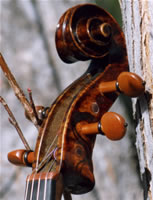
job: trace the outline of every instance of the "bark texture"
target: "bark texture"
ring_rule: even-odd
[[[62,62],[57,55],[54,41],[56,25],[61,15],[70,7],[77,4],[82,3],[82,0],[46,0],[42,1],[38,0],[4,0],[0,1],[1,7],[0,21],[1,25],[1,46],[0,44],[1,51],[22,89],[26,92],[27,88],[31,88],[33,93],[33,97],[37,105],[49,106],[63,89],[83,73],[87,67],[88,63],[84,62],[79,62],[72,65],[67,65]],[[135,133],[131,126],[131,122],[128,115],[128,108],[125,102],[122,107],[121,98],[114,106],[114,111],[121,113],[127,120],[129,124],[127,135],[123,140],[116,142],[112,142],[103,137],[99,136],[97,139],[93,157],[96,184],[93,191],[84,195],[73,195],[73,200],[135,200],[143,200],[143,195],[137,172],[137,161],[135,152],[135,148],[131,141],[131,137],[135,142]],[[31,173],[31,169],[14,166],[9,163],[7,159],[7,153],[13,150],[24,148],[16,132],[9,123],[7,113],[1,107],[1,133],[0,137],[1,147],[1,173],[0,198],[7,200],[20,200],[24,198],[25,182],[27,175]],[[17,119],[31,147],[34,149],[37,136],[35,128],[25,119],[23,109],[10,88],[7,81],[1,73],[1,88],[2,96],[5,98]],[[146,110],[144,110],[143,118],[147,115]],[[139,139],[136,145],[139,146]],[[147,80],[147,88],[149,84]],[[150,171],[150,168],[146,168]]]
[[[124,28],[127,46],[130,70],[140,75],[146,82],[146,94],[143,96],[133,101],[133,113],[137,123],[136,130],[136,146],[139,159],[140,170],[141,176],[143,182],[144,190],[144,199],[153,200],[153,1],[143,0],[139,0],[135,1],[131,0],[120,0],[120,3],[122,12]]]

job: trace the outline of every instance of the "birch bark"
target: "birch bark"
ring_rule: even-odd
[[[153,1],[143,0],[139,0],[135,1],[131,0],[120,0],[120,3],[122,12],[125,36],[126,38],[127,47],[129,62],[130,71],[136,72],[138,74],[146,81],[146,94],[143,96],[133,101],[133,114],[135,118],[137,123],[136,130],[136,146],[139,159],[140,171],[143,184],[144,188],[144,199],[151,200],[153,199]]]

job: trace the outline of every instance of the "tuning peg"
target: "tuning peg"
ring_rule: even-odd
[[[34,152],[21,149],[17,150],[16,150],[8,153],[8,159],[12,164],[20,166],[27,166],[31,167],[33,162],[34,162]]]
[[[125,135],[127,124],[122,116],[114,112],[106,112],[102,117],[100,121],[96,123],[91,123],[81,122],[76,125],[76,130],[81,134],[87,135],[96,134],[100,134],[104,135],[111,140],[119,140]]]
[[[104,82],[102,82],[99,86],[99,88],[100,92],[105,93],[109,92],[113,92],[117,91],[131,97],[136,97],[142,95],[145,89],[145,83],[137,74],[130,72],[121,72],[116,81]]]

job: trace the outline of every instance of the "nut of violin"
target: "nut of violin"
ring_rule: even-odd
[[[8,158],[9,162],[10,162],[15,165],[20,166],[31,166],[31,165],[34,161],[34,152],[29,151],[22,149],[18,149],[20,150],[16,150],[8,153]]]
[[[107,112],[102,116],[101,121],[101,128],[102,132],[106,135],[105,136],[111,140],[119,140],[123,138],[126,132],[126,128],[127,124],[125,122],[124,118],[120,115],[114,112]]]
[[[145,89],[145,83],[137,74],[129,72],[123,72],[118,76],[117,81],[119,86],[119,90],[125,94],[126,95],[132,97],[136,97],[142,95]]]

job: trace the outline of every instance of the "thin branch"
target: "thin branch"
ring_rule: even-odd
[[[22,104],[26,113],[28,113],[28,115],[31,120],[36,127],[39,128],[38,123],[37,125],[37,120],[34,113],[33,109],[29,102],[26,98],[23,92],[16,81],[13,75],[9,69],[3,57],[0,52],[0,66],[6,77],[7,78],[10,85],[14,91],[14,92],[16,96]]]
[[[26,140],[17,122],[12,112],[5,101],[2,97],[0,97],[0,101],[4,107],[8,114],[10,118],[9,119],[10,122],[15,128],[18,133],[18,134],[24,145],[27,150],[31,150],[29,145]]]

